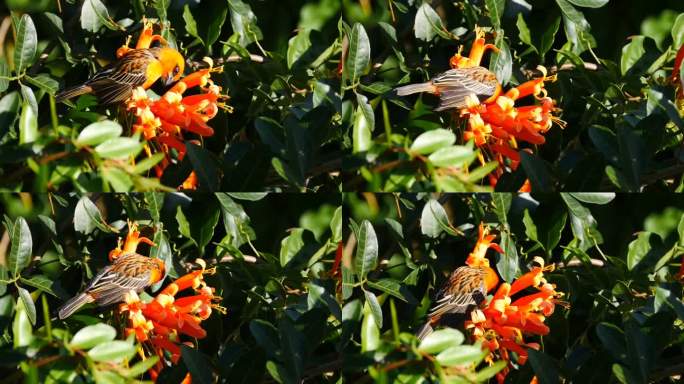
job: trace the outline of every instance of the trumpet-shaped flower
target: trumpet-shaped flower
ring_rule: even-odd
[[[542,145],[545,141],[544,134],[549,130],[554,122],[563,128],[564,123],[553,114],[559,110],[555,106],[555,101],[546,95],[545,82],[555,81],[556,77],[546,75],[546,69],[542,66],[538,67],[542,77],[528,81],[501,94],[500,89],[490,98],[481,102],[475,97],[468,97],[466,107],[461,109],[460,114],[467,122],[467,127],[463,135],[464,141],[472,140],[481,150],[479,160],[483,164],[490,160],[496,160],[500,166],[489,176],[490,184],[495,187],[499,177],[508,169],[516,170],[520,162],[518,141],[523,141],[533,145]],[[465,68],[480,65],[483,54],[488,50],[498,51],[494,45],[485,43],[484,33],[477,28],[476,37],[468,57],[461,56],[460,51],[451,58],[450,63],[453,68]],[[529,96],[535,97],[536,101],[533,105],[516,105],[518,101]],[[520,191],[530,191],[530,185],[527,180]]]
[[[545,319],[553,313],[558,300],[563,294],[556,291],[555,286],[546,282],[543,275],[545,271],[553,270],[553,266],[544,267],[542,259],[536,259],[541,266],[536,267],[517,279],[511,285],[505,282],[501,284],[488,302],[480,308],[471,313],[471,319],[465,323],[465,328],[469,330],[474,340],[482,342],[483,347],[491,351],[487,359],[491,362],[498,360],[503,360],[509,362],[507,366],[497,374],[497,382],[502,383],[515,362],[519,365],[526,364],[529,348],[539,349],[539,344],[527,342],[524,337],[531,336],[541,336],[549,334],[550,330],[548,326],[544,324]],[[518,297],[514,299],[511,297],[529,288],[536,289],[537,292]]]

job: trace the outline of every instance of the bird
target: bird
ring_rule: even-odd
[[[396,89],[397,95],[402,96],[418,93],[426,92],[439,96],[440,102],[435,111],[441,111],[454,108],[459,109],[467,106],[466,98],[470,95],[475,95],[479,101],[487,101],[495,99],[501,92],[501,86],[497,80],[495,74],[480,66],[473,66],[471,67],[450,69],[427,82],[407,85]]]
[[[134,89],[141,85],[146,90],[160,79],[168,86],[179,80],[183,73],[185,64],[183,56],[175,49],[168,47],[154,47],[150,48],[132,49],[117,61],[99,71],[84,83],[61,91],[55,97],[57,102],[61,102],[83,94],[93,93],[102,104],[120,103],[130,98]]]
[[[434,303],[428,315],[428,319],[426,323],[417,330],[416,335],[418,339],[422,340],[433,332],[435,326],[439,325],[445,322],[449,315],[464,315],[474,308],[480,305],[485,299],[486,294],[497,286],[499,281],[497,274],[492,268],[485,264],[477,266],[462,266],[454,270],[435,296]]]
[[[112,264],[106,267],[94,277],[83,291],[68,301],[58,309],[58,317],[64,320],[86,304],[95,302],[99,306],[104,306],[124,301],[125,294],[131,291],[139,292],[163,279],[165,275],[165,266],[162,260],[145,256],[135,253],[127,253],[116,258]]]

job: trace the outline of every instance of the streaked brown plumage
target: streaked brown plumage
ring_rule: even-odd
[[[163,279],[165,272],[164,262],[160,259],[143,256],[136,253],[129,253],[118,257],[112,264],[106,267],[93,278],[83,292],[66,302],[58,311],[60,319],[67,318],[85,304],[94,302],[99,306],[104,306],[124,301],[125,294],[132,290],[137,293]]]
[[[92,93],[96,95],[100,103],[106,104],[123,102],[129,98],[136,87],[141,86],[146,89],[161,78],[167,83],[177,81],[183,73],[184,67],[184,60],[181,54],[174,49],[166,47],[154,47],[156,48],[132,49],[116,62],[98,72],[91,78],[81,85],[66,89],[56,95],[57,103],[87,93]]]
[[[474,95],[481,101],[492,98],[500,93],[501,89],[495,75],[487,69],[479,66],[451,69],[437,76],[428,82],[403,86],[396,89],[397,95],[403,96],[415,93],[426,92],[440,96],[440,103],[434,111],[440,111],[453,108],[459,109],[466,106],[466,97],[469,95]]]
[[[472,308],[480,305],[485,299],[486,294],[498,284],[498,277],[495,271],[489,267],[485,266],[478,267],[462,266],[453,271],[447,280],[436,294],[433,305],[428,315],[428,321],[416,332],[416,336],[421,340],[431,333],[436,325],[440,323],[445,315],[462,314],[467,314]]]

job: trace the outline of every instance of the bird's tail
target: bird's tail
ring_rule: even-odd
[[[65,319],[71,315],[85,304],[93,302],[94,300],[91,296],[85,293],[81,293],[68,301],[64,304],[58,309],[58,315],[60,319]]]
[[[397,95],[402,96],[418,93],[424,92],[435,93],[437,92],[436,86],[430,81],[424,83],[412,84],[396,88]]]
[[[55,96],[56,102],[61,102],[83,94],[91,93],[93,90],[91,86],[85,85],[73,86],[75,87],[68,88],[60,92]]]
[[[433,332],[434,330],[432,326],[431,321],[427,321],[424,325],[420,327],[416,333],[416,337],[420,340],[422,340]]]

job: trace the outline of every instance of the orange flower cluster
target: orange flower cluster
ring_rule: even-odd
[[[226,310],[217,304],[221,297],[214,296],[214,288],[208,286],[203,279],[203,275],[215,273],[215,268],[207,269],[203,260],[198,258],[197,262],[203,268],[191,272],[179,278],[167,286],[151,301],[147,303],[141,301],[137,294],[132,291],[126,295],[125,303],[120,305],[120,312],[127,315],[129,325],[126,329],[127,334],[135,334],[137,340],[142,343],[147,343],[161,359],[150,371],[151,378],[155,381],[160,371],[164,368],[163,362],[167,352],[170,356],[170,362],[176,364],[180,357],[182,343],[193,347],[192,341],[181,341],[181,335],[199,339],[206,337],[206,332],[201,326],[201,322],[207,319],[211,314],[213,308],[224,314]],[[192,295],[176,298],[177,293],[190,289],[194,291]]]
[[[167,286],[150,302],[142,302],[136,292],[132,290],[126,294],[124,303],[119,306],[119,312],[126,315],[128,320],[127,335],[134,334],[138,341],[149,346],[160,358],[159,362],[149,371],[151,377],[154,381],[163,367],[167,351],[170,356],[170,362],[176,364],[180,356],[180,344],[192,345],[191,341],[182,342],[180,336],[184,335],[198,339],[206,337],[206,333],[200,324],[211,315],[213,308],[224,314],[226,309],[216,304],[221,298],[214,295],[214,288],[208,286],[202,276],[215,273],[215,268],[206,269],[206,263],[199,258],[196,262],[201,266],[200,270],[193,271],[179,278]],[[154,244],[150,239],[140,236],[136,223],[128,221],[129,231],[123,243],[119,242],[118,246],[109,253],[110,260],[115,259],[122,254],[137,252],[137,248],[140,243]],[[177,293],[192,289],[192,295],[177,298]]]
[[[167,154],[166,158],[155,168],[157,177],[161,177],[170,160],[170,149],[177,151],[177,160],[182,160],[187,150],[184,143],[183,130],[204,137],[213,136],[214,130],[206,123],[216,116],[220,107],[230,112],[233,109],[223,102],[228,96],[221,94],[221,88],[211,80],[211,73],[222,72],[222,67],[213,68],[213,61],[209,58],[204,58],[209,67],[197,71],[182,78],[170,89],[158,99],[151,99],[142,87],[136,88],[127,103],[127,109],[135,114],[135,120],[133,124],[133,132],[140,132],[147,141],[154,143],[159,150]],[[135,48],[147,48],[155,41],[166,42],[161,36],[153,34],[152,24],[144,21],[144,28]],[[197,189],[197,177],[193,172],[181,186],[180,189]],[[129,49],[128,43],[117,50],[117,56],[123,56]],[[188,89],[197,89],[199,93],[183,96]],[[153,152],[150,146],[145,146],[146,153],[150,156]]]
[[[502,95],[500,89],[490,98],[482,102],[472,96],[467,98],[467,106],[460,111],[461,116],[468,119],[467,128],[463,136],[466,141],[473,140],[476,146],[482,150],[479,159],[482,164],[486,163],[484,154],[499,162],[499,166],[489,177],[490,185],[495,186],[499,178],[506,170],[507,165],[511,170],[517,169],[520,161],[517,141],[521,140],[536,145],[545,143],[543,134],[549,130],[554,122],[563,127],[565,123],[552,114],[558,110],[555,106],[555,101],[548,96],[544,86],[545,82],[555,81],[555,75],[546,77],[546,68],[539,66],[539,70],[544,76],[529,81],[509,90]],[[479,66],[483,55],[487,49],[497,50],[493,44],[485,44],[484,33],[476,28],[476,37],[468,57],[461,56],[460,52],[451,58],[450,63],[453,68],[463,68]],[[531,95],[539,101],[536,105],[516,106],[516,102]],[[529,191],[529,181],[526,181],[522,191]]]
[[[516,362],[520,365],[524,365],[528,358],[527,348],[539,349],[539,344],[525,341],[523,336],[530,335],[547,335],[550,331],[549,327],[544,324],[545,319],[553,313],[561,293],[555,290],[555,285],[546,282],[543,272],[553,270],[553,266],[544,267],[542,258],[534,258],[541,265],[536,267],[516,280],[512,284],[502,283],[488,303],[482,308],[471,312],[471,320],[465,322],[465,326],[471,333],[475,340],[482,342],[483,347],[490,350],[489,361],[504,360],[509,363],[497,376],[498,382],[502,384],[511,367],[512,351],[517,355]],[[511,297],[530,287],[537,289],[538,292],[519,297],[512,301]]]

